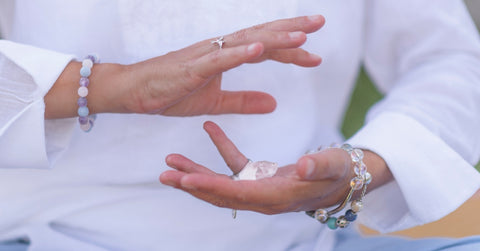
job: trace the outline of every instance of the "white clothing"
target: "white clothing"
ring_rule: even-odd
[[[307,150],[343,140],[338,131],[360,64],[364,64],[378,86],[387,96],[369,112],[366,125],[349,141],[353,145],[372,150],[384,158],[395,177],[394,181],[369,193],[359,221],[381,231],[392,231],[436,220],[455,210],[480,187],[480,175],[473,167],[480,155],[480,62],[480,39],[462,1],[438,0],[433,4],[427,0],[343,0],[250,0],[104,1],[6,0],[0,2],[0,25],[3,38],[0,45],[0,240],[29,236],[32,242],[29,250],[327,250],[334,244],[334,232],[301,213],[268,216],[240,211],[233,221],[229,210],[217,208],[157,182],[159,174],[168,169],[163,161],[166,154],[178,152],[218,172],[228,173],[227,167],[201,127],[205,120],[217,122],[243,153],[253,160],[271,160],[283,165],[295,162]],[[322,13],[327,23],[319,32],[311,34],[305,48],[323,57],[322,66],[310,69],[273,62],[241,66],[224,74],[222,88],[233,90],[249,89],[266,91],[277,99],[278,106],[275,112],[265,115],[229,115],[182,118],[132,114],[100,114],[92,131],[86,134],[79,129],[75,119],[44,120],[44,96],[70,60],[97,51],[102,62],[133,63],[179,49],[206,38],[213,38],[256,24],[282,18]]]

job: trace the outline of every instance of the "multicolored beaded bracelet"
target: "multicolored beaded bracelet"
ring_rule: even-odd
[[[363,207],[363,199],[366,193],[367,185],[371,183],[372,178],[371,174],[367,172],[367,167],[363,162],[364,152],[359,149],[354,149],[350,144],[343,144],[340,148],[346,151],[350,156],[354,167],[355,177],[350,180],[350,190],[341,204],[334,209],[329,211],[325,209],[319,209],[305,212],[306,214],[322,223],[327,225],[330,229],[344,228],[348,226],[351,222],[355,221],[357,217],[357,213],[361,211]],[[351,202],[351,208],[346,211],[344,215],[337,217],[331,216],[344,209],[350,201],[354,191],[362,189],[362,193],[358,199]],[[308,154],[314,153],[311,150]],[[320,147],[317,151],[321,151]]]
[[[79,107],[77,112],[79,117],[78,119],[81,129],[85,132],[89,132],[93,127],[96,116],[95,114],[91,114],[87,106],[88,85],[90,84],[89,78],[88,78],[91,74],[92,68],[94,64],[99,62],[98,56],[94,55],[88,55],[82,62],[82,68],[80,69],[80,73],[81,77],[79,82],[80,86],[78,90],[79,99],[78,99],[77,103]]]

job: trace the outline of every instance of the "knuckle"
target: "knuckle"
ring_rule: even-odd
[[[242,204],[247,202],[248,201],[248,197],[243,193],[236,193],[234,196],[234,200],[240,203],[242,203]]]
[[[212,52],[208,55],[209,62],[213,64],[218,64],[218,62],[219,62],[221,58],[221,53],[220,55],[221,51],[220,50],[216,50]]]
[[[248,31],[245,29],[241,30],[240,30],[233,33],[232,36],[235,41],[243,41],[248,39]]]
[[[208,76],[201,75],[201,73],[195,73],[194,68],[194,63],[189,61],[190,62],[181,63],[178,67],[182,70],[183,74],[184,81],[188,82],[199,83],[206,81],[208,78]]]
[[[214,199],[211,203],[216,206],[222,208],[226,208],[228,207],[228,203],[224,200],[220,199]]]
[[[264,30],[265,29],[268,27],[268,23],[266,24],[259,24],[252,27],[252,30],[256,31],[260,30]]]

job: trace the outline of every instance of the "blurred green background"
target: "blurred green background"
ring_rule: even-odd
[[[365,115],[369,107],[373,105],[376,102],[380,100],[383,96],[376,88],[372,83],[369,78],[365,71],[362,69],[358,77],[356,85],[347,111],[345,117],[342,127],[342,132],[345,138],[351,137],[355,132],[361,128],[364,123]],[[476,165],[476,169],[480,171],[480,162]]]

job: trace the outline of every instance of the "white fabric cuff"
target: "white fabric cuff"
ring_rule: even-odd
[[[381,232],[391,232],[438,220],[458,208],[480,188],[480,174],[458,154],[439,138],[415,120],[402,114],[389,112],[383,112],[373,119],[347,142],[353,146],[373,151],[385,160],[394,177],[393,181],[370,192],[365,198],[365,205],[359,219],[365,225]]]
[[[4,40],[0,40],[0,55],[3,61],[2,65],[9,69],[1,72],[1,78],[6,82],[5,89],[0,92],[0,104],[6,105],[11,109],[2,109],[4,119],[0,124],[0,168],[46,168],[50,167],[59,154],[66,148],[75,123],[73,119],[66,119],[45,121],[44,116],[45,106],[43,98],[53,85],[66,66],[74,57],[73,55],[63,54],[34,47]]]

